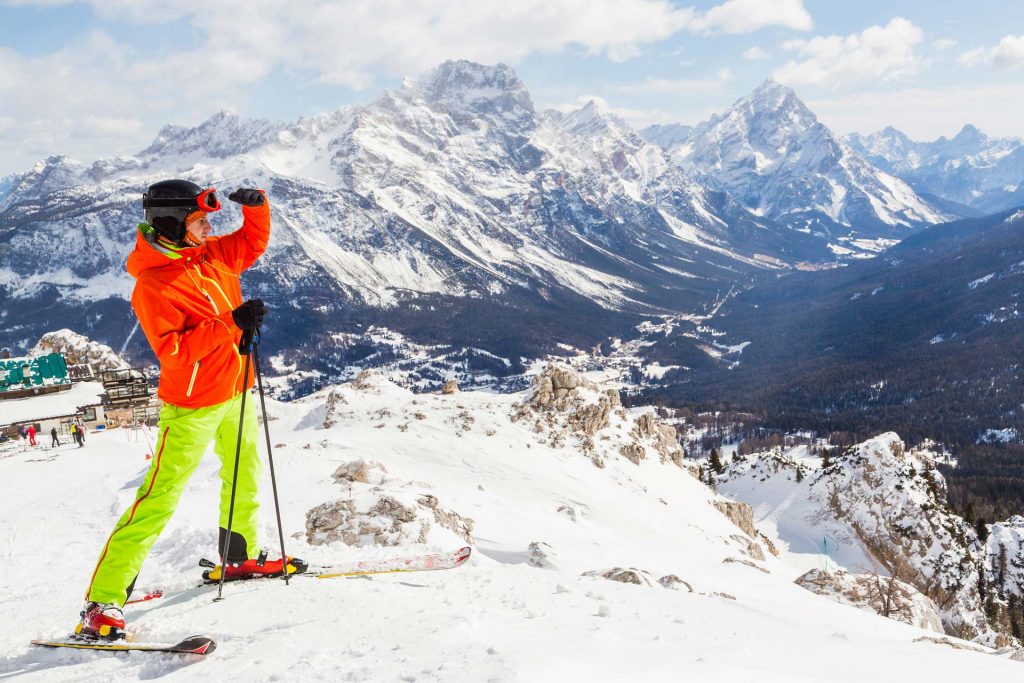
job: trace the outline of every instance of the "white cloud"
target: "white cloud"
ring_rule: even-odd
[[[316,71],[321,81],[359,88],[370,86],[376,76],[400,76],[427,69],[448,58],[456,57],[489,63],[518,61],[531,54],[558,52],[574,46],[619,62],[637,56],[644,45],[663,40],[682,30],[705,33],[748,33],[772,26],[808,30],[812,21],[801,0],[728,0],[702,13],[690,7],[678,7],[668,0],[464,0],[379,0],[371,3],[355,0],[325,3],[320,0],[292,0],[286,3],[263,0],[224,0],[214,3],[198,0],[90,0],[98,15],[138,23],[155,23],[188,19],[196,29],[207,32],[208,44],[191,47],[199,54],[247,63],[253,61]]]
[[[746,60],[761,60],[769,58],[770,54],[758,46],[754,46],[749,48],[742,53],[742,58]]]
[[[826,99],[808,99],[807,104],[824,124],[840,134],[852,132],[868,133],[891,125],[918,140],[932,140],[941,135],[952,136],[968,123],[975,125],[988,134],[1001,137],[1022,135],[1019,111],[1024,111],[1024,84],[995,84],[959,85],[942,88],[907,88],[894,91],[889,89]],[[991,106],[996,101],[1001,106]]]
[[[989,50],[986,48],[976,48],[962,53],[957,57],[957,61],[961,64],[967,66],[975,66],[987,62]]]
[[[986,65],[1009,70],[1024,68],[1024,35],[1017,36],[1007,35],[997,44],[990,48],[977,48],[964,52],[958,56],[958,62],[967,66]]]
[[[937,39],[930,44],[936,50],[940,51],[944,51],[949,49],[953,47],[957,44],[957,40],[947,39]]]
[[[783,48],[798,55],[797,59],[789,61],[773,73],[774,78],[789,85],[810,84],[837,87],[859,82],[877,80],[892,81],[914,74],[922,63],[913,50],[923,39],[923,31],[905,18],[894,18],[884,26],[872,26],[860,33],[846,36],[821,36],[806,40],[794,40],[784,43]]]
[[[376,88],[380,80],[418,73],[454,57],[487,63],[516,63],[529,56],[577,51],[619,62],[635,57],[646,47],[684,31],[696,33],[731,33],[755,31],[771,25],[802,29],[811,25],[802,0],[727,0],[705,12],[664,0],[473,0],[341,0],[329,3],[318,0],[222,0],[214,4],[201,0],[87,0],[105,21],[145,25],[147,32],[169,22],[187,23],[179,50],[162,53],[139,41],[118,42],[103,32],[79,38],[54,53],[28,56],[0,48],[0,96],[5,116],[15,120],[0,131],[7,169],[24,168],[27,159],[60,152],[88,159],[133,152],[144,146],[158,127],[166,122],[194,125],[220,108],[244,110],[249,91],[272,74],[290,74],[295,78],[359,90]],[[71,4],[66,0],[14,0],[25,5]],[[24,97],[27,83],[45,97]],[[101,132],[121,129],[119,138]]]
[[[803,4],[803,0],[728,0],[722,4],[712,8],[702,15],[698,16],[691,28],[702,32],[745,33],[756,31],[769,26],[779,26],[799,30],[810,30],[814,24]]]

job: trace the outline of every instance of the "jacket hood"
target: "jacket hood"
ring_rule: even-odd
[[[135,247],[128,257],[126,267],[129,274],[136,278],[145,270],[166,266],[180,259],[191,257],[197,257],[205,250],[205,245],[200,247],[177,249],[166,246],[158,241],[155,228],[148,224],[144,223],[138,225],[138,233]]]

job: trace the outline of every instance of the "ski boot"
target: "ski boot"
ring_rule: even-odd
[[[228,562],[224,577],[224,582],[269,577],[283,577],[282,559],[267,561],[267,549],[262,549],[258,557],[254,559],[248,559],[242,562]],[[200,560],[200,566],[210,568],[202,574],[203,580],[208,583],[215,583],[221,581],[221,566],[216,564],[209,560]],[[288,557],[286,569],[289,575],[305,572],[308,566],[306,562],[298,558]]]
[[[74,630],[75,637],[82,640],[93,641],[97,640],[112,641],[123,640],[125,636],[125,622],[121,608],[116,603],[104,603],[88,602],[80,614],[81,620]]]

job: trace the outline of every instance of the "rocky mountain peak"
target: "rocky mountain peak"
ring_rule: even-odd
[[[724,114],[722,118],[733,118],[738,116],[755,121],[764,121],[764,126],[779,127],[798,133],[818,125],[818,119],[796,94],[792,89],[769,78],[749,94],[735,103],[731,109]]]
[[[627,122],[609,111],[607,105],[597,100],[590,100],[581,108],[566,114],[560,119],[560,125],[564,130],[578,135],[595,136],[610,134],[620,137],[636,137],[636,133]]]
[[[963,143],[973,143],[977,144],[984,143],[989,138],[979,129],[971,124],[965,124],[952,140],[954,142]]]
[[[172,124],[162,127],[151,145],[139,153],[140,157],[199,154],[220,159],[247,152],[271,142],[285,126],[261,119],[245,119],[233,113],[221,110],[193,128]]]
[[[403,82],[402,90],[422,99],[432,106],[440,106],[455,114],[495,115],[514,121],[534,117],[534,107],[526,87],[512,68],[504,64],[484,65],[464,60],[450,60],[418,76],[406,78]]]

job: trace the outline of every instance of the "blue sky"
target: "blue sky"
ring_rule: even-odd
[[[838,133],[869,132],[891,124],[922,140],[953,134],[968,121],[998,136],[1024,136],[1024,2],[925,0],[839,2],[835,0],[731,0],[676,2],[665,0],[395,0],[320,2],[157,0],[0,0],[0,174],[22,171],[49,154],[67,154],[83,161],[139,151],[149,143],[164,123],[195,125],[222,108],[242,115],[286,121],[376,99],[382,89],[400,85],[402,75],[421,72],[450,57],[513,65],[540,107],[568,108],[596,97],[637,126],[671,121],[694,123],[724,109],[770,75],[792,86],[818,116]]]

